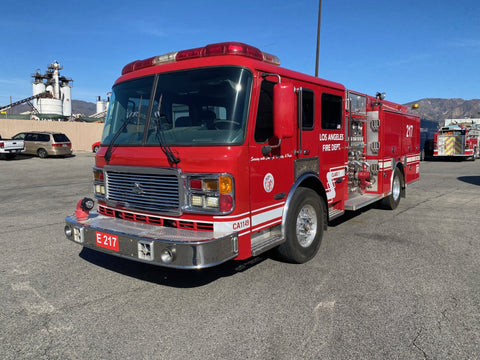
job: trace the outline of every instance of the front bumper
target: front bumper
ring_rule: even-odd
[[[82,246],[113,255],[137,261],[174,268],[189,269],[197,269],[214,266],[234,258],[238,255],[238,233],[216,236],[213,232],[188,230],[153,225],[129,221],[102,215],[92,210],[86,220],[78,220],[75,215],[66,217],[65,233],[68,239]],[[118,237],[118,251],[104,248],[97,245],[97,236],[98,232]]]

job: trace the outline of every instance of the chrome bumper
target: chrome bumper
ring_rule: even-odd
[[[179,229],[134,222],[102,215],[95,211],[91,211],[89,217],[85,220],[78,220],[74,215],[66,217],[65,234],[68,239],[82,246],[113,255],[133,260],[172,268],[191,269],[197,269],[214,266],[234,258],[238,255],[238,234],[234,233],[215,237],[212,231],[199,231]],[[116,236],[118,240],[118,251],[97,246],[97,232]]]

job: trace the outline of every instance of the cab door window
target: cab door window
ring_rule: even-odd
[[[270,139],[273,135],[273,90],[275,83],[267,80],[263,80],[261,86],[259,99],[257,113],[256,123],[255,127],[254,138],[257,143],[264,143]]]
[[[327,130],[338,130],[342,129],[342,124],[343,116],[342,112],[343,106],[343,101],[341,96],[331,94],[327,93],[323,93],[321,100],[321,123],[322,129]]]
[[[298,95],[299,96],[298,103],[301,105],[299,117],[300,116],[302,130],[314,130],[314,93],[312,89],[300,88]]]

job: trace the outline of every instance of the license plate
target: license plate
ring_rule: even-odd
[[[101,247],[115,251],[119,252],[119,248],[118,237],[115,235],[113,235],[101,232],[100,231],[96,231],[96,242],[97,246]]]
[[[62,144],[63,147],[67,147],[67,144]]]

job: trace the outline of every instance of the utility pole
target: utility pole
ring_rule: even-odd
[[[316,57],[315,76],[318,77],[319,57],[320,36],[320,32],[321,16],[321,12],[322,2],[323,1],[319,0],[318,20],[317,29],[317,38]]]

